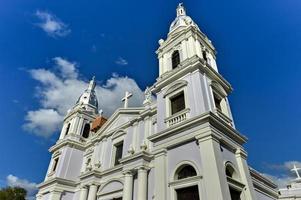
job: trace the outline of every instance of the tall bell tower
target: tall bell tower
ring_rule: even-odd
[[[193,20],[187,15],[183,4],[179,4],[176,10],[177,16],[170,26],[166,41],[160,38],[157,53],[159,61],[159,76],[153,90],[157,94],[158,108],[158,129],[161,130],[181,121],[201,114],[206,112],[211,111],[217,114],[229,124],[234,127],[234,123],[232,117],[230,108],[227,97],[232,90],[231,86],[218,72],[216,61],[216,52],[212,43]],[[182,112],[176,112],[180,110]]]
[[[155,185],[156,199],[165,199],[168,195],[166,185],[168,184],[161,179],[166,172],[164,167],[169,160],[169,156],[175,147],[185,146],[188,142],[191,150],[197,146],[202,165],[202,170],[204,187],[207,190],[203,192],[207,199],[230,199],[235,192],[232,187],[225,172],[226,165],[225,163],[230,156],[233,161],[239,174],[239,179],[244,187],[241,187],[239,195],[243,194],[248,199],[255,199],[253,185],[246,159],[246,151],[242,148],[247,139],[238,132],[235,128],[228,100],[228,96],[232,91],[232,87],[218,71],[216,60],[216,51],[212,43],[193,20],[187,15],[183,4],[179,4],[176,10],[176,17],[170,26],[167,38],[159,40],[159,47],[156,52],[158,56],[159,64],[159,76],[152,87],[152,91],[157,97],[157,133],[149,138],[154,144],[155,159],[157,174]],[[159,151],[159,147],[164,147],[165,151]],[[184,161],[188,155],[181,157]],[[178,153],[176,158],[180,158],[180,153]]]

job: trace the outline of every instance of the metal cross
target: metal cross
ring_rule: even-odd
[[[132,98],[132,93],[131,93],[127,91],[126,90],[124,98],[122,100],[124,103],[124,108],[128,108],[128,101],[131,96]]]
[[[301,179],[300,174],[299,176],[299,171],[297,171],[301,169],[301,168],[297,168],[295,164],[294,165],[293,169],[290,170],[293,171],[296,173],[297,177],[297,179]]]

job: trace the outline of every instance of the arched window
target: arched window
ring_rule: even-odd
[[[230,162],[228,162],[227,164],[226,162],[225,172],[226,176],[232,179],[238,180],[238,176],[234,168]],[[234,187],[230,184],[229,183],[229,188],[231,199],[232,200],[241,200],[240,195],[241,197],[241,190],[243,189],[238,189]],[[229,179],[228,182],[230,181],[231,182]]]
[[[85,124],[82,136],[85,138],[88,138],[89,137],[90,129],[90,124],[86,123],[88,124]]]
[[[70,125],[72,124],[68,123],[67,128],[66,126],[65,136],[69,133]]]
[[[175,69],[180,63],[180,58],[179,51],[177,50],[173,52],[172,55],[172,69]]]
[[[232,168],[229,164],[227,167],[226,165],[226,173],[225,171],[226,175],[227,176],[233,178],[234,172],[235,172],[233,168],[233,166]]]
[[[198,185],[196,184],[191,186],[185,187],[180,187],[175,189],[176,195],[176,199],[179,200],[188,200],[186,199],[193,200],[199,200],[199,194]],[[196,172],[195,168],[188,164],[184,164],[179,168],[178,169],[176,173],[175,178],[179,180],[188,178],[191,177],[197,176],[197,172]],[[184,181],[186,180],[182,180]]]
[[[197,174],[195,169],[190,165],[185,165],[183,166],[182,166],[179,170],[177,174],[177,177],[176,177],[178,180],[183,179],[190,177],[196,176]]]
[[[238,180],[239,178],[237,173],[234,167],[233,168],[233,164],[229,162],[227,162],[225,166],[225,172],[226,176],[231,178],[234,179]]]

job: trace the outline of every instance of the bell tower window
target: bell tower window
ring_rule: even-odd
[[[185,109],[185,102],[184,93],[183,91],[178,94],[170,98],[171,108],[171,115],[172,115],[180,111]]]
[[[60,158],[55,158],[53,162],[53,165],[52,172],[55,172],[56,171],[59,159]]]
[[[70,128],[70,125],[72,124],[68,123],[65,133],[65,137],[69,132]]]
[[[214,94],[214,100],[215,106],[217,110],[222,111],[221,104],[221,99],[216,96],[218,95]]]
[[[86,123],[88,124],[85,124],[82,136],[85,138],[88,138],[89,137],[90,129],[90,124]]]
[[[179,51],[177,50],[173,52],[172,55],[172,69],[175,69],[180,63],[180,58]]]
[[[202,55],[204,60],[207,62],[207,55],[206,51],[202,51]]]

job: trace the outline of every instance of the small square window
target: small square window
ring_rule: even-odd
[[[171,109],[171,113],[172,115],[180,111],[185,109],[185,103],[184,92],[182,92],[180,93],[175,96],[171,98],[170,97]]]
[[[118,165],[119,163],[120,165],[119,159],[123,158],[122,157],[123,146],[123,142],[119,143],[113,146],[115,146],[115,155],[114,166]]]

